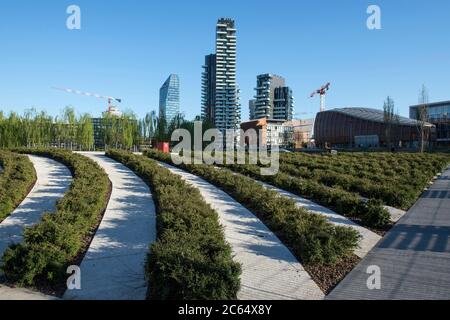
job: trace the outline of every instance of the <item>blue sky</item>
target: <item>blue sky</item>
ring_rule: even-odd
[[[121,109],[130,109],[140,116],[158,107],[159,88],[171,72],[179,74],[181,83],[181,108],[189,119],[200,113],[200,89],[202,66],[205,55],[214,52],[215,24],[218,17],[233,17],[236,21],[238,32],[238,81],[241,91],[243,120],[248,118],[248,100],[253,97],[257,73],[275,73],[285,77],[288,85],[292,87],[296,100],[296,112],[318,112],[319,98],[309,99],[309,93],[328,81],[333,83],[327,99],[327,107],[359,106],[381,108],[386,95],[392,95],[401,115],[408,115],[408,106],[416,103],[422,82],[429,88],[431,101],[450,100],[450,1],[446,0],[371,0],[323,0],[319,1],[283,0],[278,1],[262,0],[172,0],[168,1],[142,0],[0,0],[0,109],[7,113],[12,110],[20,112],[31,107],[57,115],[65,105],[73,105],[79,113],[87,112],[98,116],[106,107],[106,102],[94,98],[72,95],[51,89],[52,86],[66,87],[124,98]],[[82,12],[82,30],[72,32],[66,28],[66,8],[72,4],[80,5]],[[366,10],[369,4],[378,4],[382,11],[382,30],[369,31],[366,26],[367,15]]]

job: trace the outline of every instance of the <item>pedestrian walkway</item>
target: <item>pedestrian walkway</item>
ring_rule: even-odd
[[[305,209],[312,213],[318,214],[323,216],[331,223],[340,226],[349,227],[355,229],[361,235],[361,239],[359,243],[359,248],[355,249],[355,254],[361,258],[365,257],[368,253],[378,242],[382,237],[368,229],[357,224],[344,216],[340,215],[329,209],[287,191],[261,181],[255,179],[254,181],[260,184],[267,189],[274,191],[279,194],[295,201],[297,206]],[[215,167],[219,170],[229,170],[217,167]],[[235,174],[241,174],[235,172],[229,171]]]
[[[304,208],[310,212],[324,216],[328,221],[335,225],[353,228],[361,235],[361,239],[359,243],[359,248],[355,249],[355,253],[358,257],[363,258],[368,254],[381,238],[379,235],[341,215],[340,215],[329,209],[289,192],[263,182],[255,180],[267,189],[275,191],[279,194],[295,201],[298,207]]]
[[[29,300],[33,301],[36,300],[58,300],[58,298],[52,296],[48,296],[41,293],[32,291],[27,289],[17,288],[12,288],[2,285],[0,285],[0,300],[18,300],[22,301]]]
[[[44,213],[49,212],[55,212],[57,200],[61,199],[71,185],[72,178],[70,170],[59,162],[47,158],[30,155],[29,157],[34,166],[36,172],[37,178],[35,185],[27,196],[22,202],[0,225],[0,259],[5,251],[10,245],[20,243],[23,239],[23,232],[25,228],[34,225],[40,221]]]
[[[81,290],[67,290],[63,299],[102,300],[142,300],[146,298],[147,288],[147,281],[145,277],[145,263],[150,244],[156,240],[156,211],[149,187],[137,176],[125,166],[107,157],[102,153],[80,153],[95,161],[107,172],[112,184],[112,193],[102,221],[86,254],[81,264]]]
[[[208,183],[203,179],[162,162],[161,165],[167,168],[173,173],[180,175],[186,182],[198,188],[204,199],[218,213],[220,222],[224,228],[225,238],[232,248],[235,261],[242,263],[241,288],[237,299],[262,300],[279,299],[283,300],[292,299],[305,300],[322,299],[324,294],[298,261],[287,248],[256,216],[220,189]]]
[[[406,214],[386,235],[380,242],[366,257],[329,295],[328,299],[408,299],[421,300],[450,299],[450,168],[443,173]],[[380,268],[381,289],[369,290],[367,284],[369,275],[367,271],[370,266],[375,266]]]

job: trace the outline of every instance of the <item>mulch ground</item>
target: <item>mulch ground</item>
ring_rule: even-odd
[[[320,288],[326,295],[330,293],[337,285],[341,281],[342,281],[349,272],[352,271],[361,260],[360,258],[355,255],[352,255],[348,257],[343,259],[339,262],[335,264],[330,266],[322,265],[314,264],[316,265],[304,265],[305,269]]]

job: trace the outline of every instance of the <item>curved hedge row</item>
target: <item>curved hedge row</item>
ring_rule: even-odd
[[[320,215],[314,214],[296,206],[295,202],[274,192],[265,188],[250,178],[234,174],[226,170],[215,169],[214,167],[205,165],[182,165],[183,168],[201,177],[222,189],[254,213],[275,233],[288,245],[296,256],[306,264],[320,264],[331,265],[352,254],[357,245],[360,236],[354,229],[333,225]],[[170,156],[154,150],[144,153],[149,157],[157,159],[172,164]]]
[[[206,299],[235,299],[240,286],[240,265],[233,261],[231,247],[225,241],[223,230],[219,223],[217,214],[203,199],[199,191],[185,182],[178,176],[165,169],[152,160],[126,152],[114,150],[109,150],[106,155],[123,164],[135,172],[150,186],[156,202],[157,212],[157,228],[158,239],[151,247],[146,269],[149,280],[149,294],[151,299],[175,299],[179,300]]]
[[[361,199],[358,195],[339,188],[331,188],[316,181],[291,176],[285,173],[281,172],[273,176],[264,176],[260,175],[260,167],[253,165],[227,165],[226,167],[234,171],[268,183],[297,195],[308,198],[317,203],[331,209],[340,214],[347,217],[360,219],[365,226],[376,228],[381,228],[390,222],[390,214],[383,206],[380,201],[372,200],[367,202]]]
[[[3,170],[0,174],[0,222],[4,220],[23,200],[31,190],[37,179],[35,170],[33,165],[29,158],[25,156],[7,151],[0,151],[0,166],[2,166]]]
[[[405,210],[412,206],[432,178],[446,167],[450,161],[448,155],[438,154],[386,153],[341,153],[337,156],[300,154],[282,154],[280,170],[287,174],[313,180],[331,187],[339,187],[351,192],[356,192],[368,198],[382,200],[385,204]]]
[[[87,250],[88,242],[92,233],[97,227],[100,219],[108,203],[111,188],[109,179],[104,170],[93,161],[86,157],[66,151],[53,149],[49,150],[34,149],[22,151],[51,158],[64,164],[70,169],[74,178],[70,189],[60,201],[58,201],[55,213],[46,213],[41,222],[34,226],[26,229],[24,233],[24,241],[20,244],[9,247],[3,256],[1,267],[8,281],[20,286],[52,287],[65,286],[66,268],[75,262]]]

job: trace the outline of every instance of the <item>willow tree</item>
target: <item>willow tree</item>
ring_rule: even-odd
[[[77,124],[77,129],[76,140],[79,150],[85,150],[92,151],[94,144],[94,129],[93,124],[91,119],[92,117],[88,114],[84,114],[78,119]]]
[[[67,106],[63,111],[64,127],[63,131],[65,147],[67,148],[67,145],[69,145],[71,150],[73,150],[73,145],[76,139],[76,128],[77,124],[75,112],[73,107],[69,106]]]

